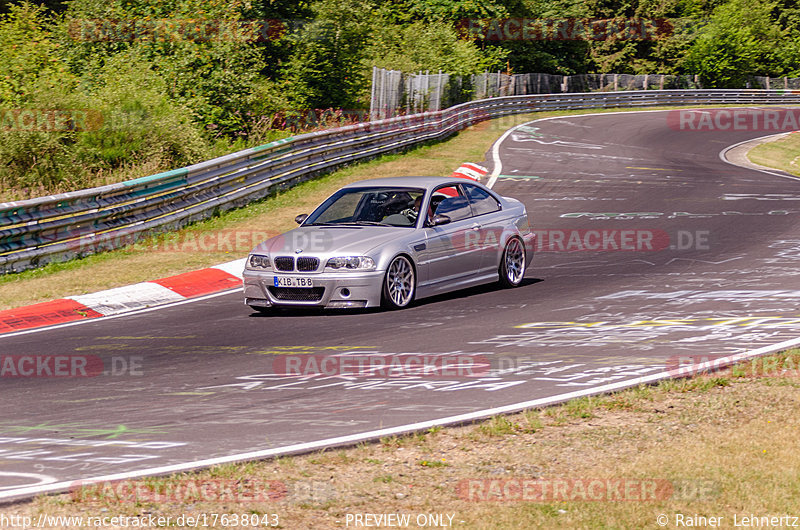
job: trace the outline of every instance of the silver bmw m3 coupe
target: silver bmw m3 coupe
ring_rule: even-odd
[[[244,273],[244,303],[259,312],[269,312],[273,307],[312,306],[332,308],[357,308],[381,306],[392,309],[404,308],[417,299],[495,281],[505,288],[520,285],[533,256],[535,235],[530,226],[525,206],[516,199],[500,196],[479,183],[468,179],[437,177],[399,177],[374,179],[354,183],[340,189],[309,214],[297,216],[300,227],[260,243],[247,257]]]

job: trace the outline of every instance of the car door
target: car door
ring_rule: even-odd
[[[475,244],[479,248],[481,257],[479,266],[480,274],[487,274],[492,273],[498,269],[505,220],[506,216],[502,215],[500,202],[486,190],[471,184],[463,184],[465,194],[469,200],[473,216],[472,235]]]
[[[468,197],[464,194],[460,186],[442,186],[434,191],[434,195],[446,196],[435,208],[434,215],[443,214],[451,218],[451,223],[426,228],[426,247],[423,260],[427,270],[427,284],[435,291],[447,289],[455,285],[468,282],[478,275],[481,257],[479,247],[472,242],[476,239],[473,217]]]

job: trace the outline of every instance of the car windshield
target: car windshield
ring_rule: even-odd
[[[424,190],[419,188],[383,187],[366,187],[362,188],[343,188],[329,198],[308,217],[303,225],[365,225],[411,227],[416,225],[419,207],[424,197]]]

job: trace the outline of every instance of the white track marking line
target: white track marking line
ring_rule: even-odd
[[[500,159],[499,152],[500,146],[505,139],[517,129],[540,121],[561,120],[567,118],[575,118],[591,116],[602,116],[637,113],[638,114],[646,113],[669,112],[676,110],[696,110],[691,108],[689,109],[678,108],[674,109],[642,110],[603,112],[586,113],[582,114],[573,114],[561,116],[554,116],[536,119],[513,127],[505,132],[493,145],[491,149],[491,158],[493,169],[489,180],[486,185],[490,188],[495,184],[502,170],[502,163]],[[750,107],[724,107],[727,108],[752,108]]]
[[[491,153],[493,169],[489,180],[486,185],[488,188],[492,188],[496,181],[502,170],[502,163],[499,154],[500,145],[505,141],[505,139],[517,129],[528,124],[534,122],[527,122],[520,125],[513,127],[505,132],[492,146]]]
[[[794,176],[782,173],[775,172],[764,169],[755,168],[746,166],[742,166],[731,161],[726,157],[727,153],[733,149],[741,145],[758,140],[761,140],[778,136],[784,136],[788,133],[778,133],[780,134],[768,135],[747,140],[734,144],[723,149],[718,155],[721,160],[731,165],[742,168],[788,179],[800,181],[799,177]]]

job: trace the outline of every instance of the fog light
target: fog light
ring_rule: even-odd
[[[350,290],[347,288],[342,288],[340,291],[340,295],[345,298],[348,298],[351,294]]]
[[[245,298],[245,305],[252,307],[271,307],[272,303],[268,300],[264,299]]]
[[[367,304],[367,300],[362,300],[346,301],[342,300],[340,301],[332,301],[326,306],[329,308],[364,308]]]

